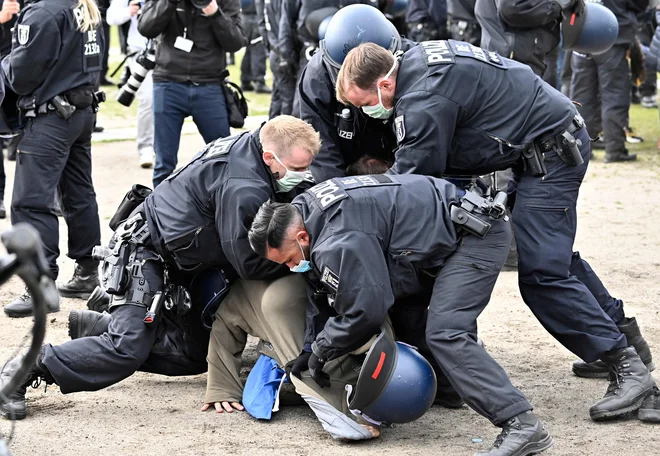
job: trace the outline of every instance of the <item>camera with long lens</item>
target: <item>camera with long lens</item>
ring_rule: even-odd
[[[123,85],[116,96],[116,100],[121,104],[127,107],[131,105],[138,91],[149,71],[153,70],[155,67],[155,50],[150,41],[146,49],[138,54],[130,67],[131,75],[127,82]]]

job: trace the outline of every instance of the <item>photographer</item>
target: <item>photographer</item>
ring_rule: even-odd
[[[147,38],[159,38],[156,55],[156,65],[153,75],[154,146],[156,155],[152,185],[157,186],[175,170],[182,126],[184,118],[191,115],[206,143],[230,135],[229,123],[225,100],[222,89],[223,73],[226,67],[226,52],[235,52],[247,44],[246,35],[243,27],[239,0],[147,0],[138,21],[138,31]]]
[[[148,71],[137,93],[138,102],[137,121],[137,146],[140,159],[139,163],[142,168],[149,168],[153,167],[154,155],[153,142],[154,132],[152,108],[152,94],[153,90],[152,71]],[[135,57],[146,49],[148,40],[139,33],[137,18],[141,8],[141,0],[112,0],[107,13],[108,24],[119,26],[130,21],[130,26],[127,39],[128,50],[129,54],[135,54],[129,61],[128,65],[132,66],[139,65]]]

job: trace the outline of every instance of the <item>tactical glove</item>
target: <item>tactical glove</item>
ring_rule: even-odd
[[[321,362],[319,358],[314,354],[312,353],[309,358],[308,365],[311,376],[315,381],[321,388],[329,387],[331,386],[330,379],[329,375],[323,371],[323,367],[325,363]]]
[[[301,373],[302,371],[308,369],[308,362],[312,353],[310,352],[302,351],[300,355],[295,359],[288,362],[284,367],[287,377],[291,378],[291,374],[292,375],[302,380]]]

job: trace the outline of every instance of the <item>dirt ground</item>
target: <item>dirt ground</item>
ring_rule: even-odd
[[[388,429],[379,440],[352,445],[331,440],[306,406],[284,407],[271,422],[257,422],[245,413],[221,414],[200,411],[207,376],[175,378],[139,373],[103,391],[62,395],[56,387],[29,391],[29,413],[27,419],[17,423],[11,449],[14,455],[197,455],[215,454],[258,455],[419,455],[469,455],[490,445],[499,431],[470,409],[450,410],[434,408],[417,422]],[[657,440],[660,428],[637,421],[634,417],[597,425],[589,419],[588,407],[605,393],[607,381],[576,378],[569,369],[574,356],[548,335],[520,299],[515,272],[502,272],[490,305],[479,320],[480,334],[492,355],[507,369],[514,383],[527,395],[556,441],[548,455],[660,455]],[[591,165],[579,203],[580,220],[576,248],[590,261],[612,293],[624,299],[628,316],[636,316],[651,347],[660,347],[660,242],[659,237],[660,207],[657,202],[660,169],[644,164],[603,165],[602,158]],[[107,223],[121,198],[133,183],[151,184],[151,171],[138,169],[134,142],[96,145],[94,149],[94,174],[105,243],[111,235]],[[10,319],[0,313],[0,359],[7,359],[32,323],[30,319]],[[70,310],[84,307],[84,301],[63,299],[61,312],[50,315],[46,341],[56,344],[67,340],[67,315]],[[14,279],[0,290],[0,302],[7,303],[21,290],[21,284]],[[190,157],[203,143],[197,136],[186,136],[180,160]],[[73,270],[73,260],[61,257],[61,281],[69,278]],[[61,250],[66,253],[66,225],[61,221]],[[5,436],[10,430],[9,421],[1,420],[0,429]],[[10,193],[14,164],[8,163],[8,187]],[[10,226],[8,219],[0,222],[2,231]]]

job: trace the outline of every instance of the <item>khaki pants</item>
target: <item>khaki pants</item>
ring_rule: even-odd
[[[242,353],[246,344],[248,334],[269,342],[272,347],[272,354],[265,345],[263,352],[277,361],[281,367],[298,356],[302,350],[304,342],[305,316],[307,305],[307,284],[302,275],[292,274],[273,281],[250,281],[240,280],[234,283],[217,311],[211,334],[207,359],[209,368],[205,402],[240,401],[242,397],[243,385],[239,377]],[[330,375],[331,388],[320,388],[305,370],[302,381],[295,377],[291,379],[296,390],[310,406],[324,427],[333,437],[358,440],[371,438],[371,433],[353,420],[347,408],[345,385],[356,383],[362,361],[350,354],[327,363],[323,370]]]

